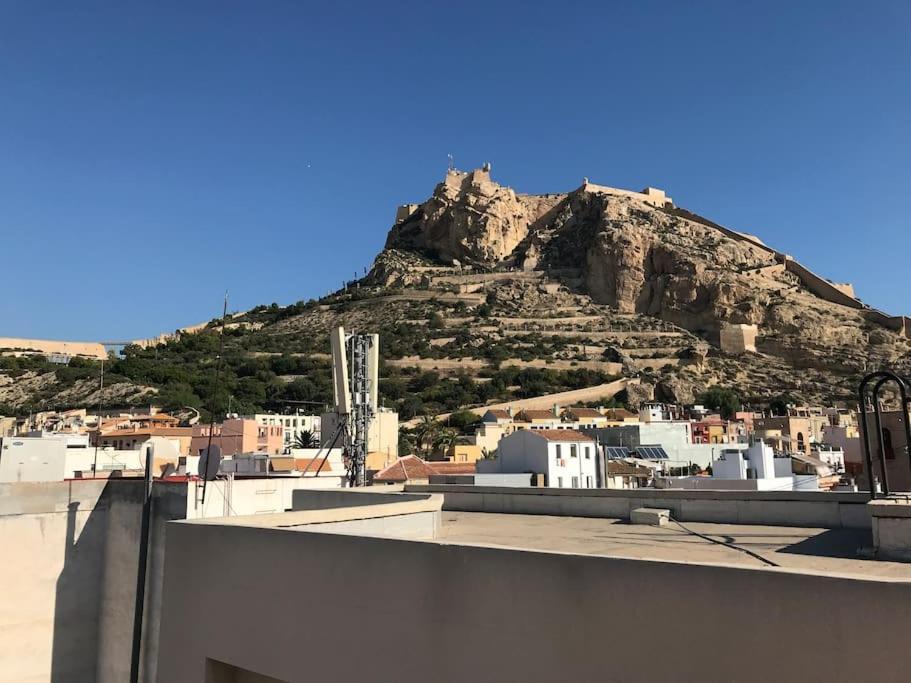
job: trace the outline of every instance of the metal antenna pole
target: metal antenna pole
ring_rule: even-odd
[[[370,335],[357,334],[350,337],[351,365],[352,370],[350,382],[353,400],[353,432],[351,443],[353,465],[351,480],[352,486],[364,486],[366,482],[366,460],[369,436],[369,427],[374,415],[374,407],[371,402],[371,383],[368,364],[372,340]]]
[[[217,394],[222,366],[223,359],[224,339],[224,334],[228,301],[228,292],[226,291],[224,296],[223,311],[219,342],[219,349],[217,361],[215,378],[210,405],[210,419],[209,432],[206,452],[211,453],[212,442],[215,423],[215,413],[217,398]],[[206,476],[203,481],[202,498],[202,502],[204,505],[208,478]]]

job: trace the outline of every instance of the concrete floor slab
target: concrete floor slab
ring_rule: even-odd
[[[665,527],[631,525],[622,520],[574,517],[458,512],[444,511],[438,540],[445,542],[523,548],[537,550],[695,563],[709,563],[757,567],[768,566],[754,557],[735,549],[709,541],[687,532],[673,522]],[[785,568],[866,578],[879,577],[911,581],[911,564],[866,560],[864,553],[873,545],[870,531],[851,529],[835,529],[704,523],[686,523],[688,529],[750,550]]]

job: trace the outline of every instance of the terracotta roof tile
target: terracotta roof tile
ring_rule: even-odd
[[[414,455],[410,455],[401,458],[380,471],[372,479],[377,482],[405,482],[411,480],[424,480],[435,474],[472,474],[476,472],[476,466],[472,463],[434,462],[426,462]]]
[[[637,414],[626,409],[620,408],[614,408],[606,410],[606,416],[610,419],[615,420],[629,418],[634,418],[639,416]]]
[[[426,464],[438,474],[472,474],[476,473],[476,465],[473,463],[447,462],[435,462]]]
[[[540,436],[550,441],[577,442],[594,442],[592,438],[581,432],[576,430],[567,430],[545,429],[543,430],[533,430],[528,433]]]
[[[320,470],[320,468],[323,458],[294,458],[294,469],[303,473],[306,469],[308,475],[317,472],[327,472],[332,470],[330,462],[326,459],[325,463]],[[309,465],[309,471],[307,469]]]
[[[417,456],[413,455],[410,455],[400,458],[395,462],[380,471],[374,476],[373,481],[384,482],[403,482],[416,479],[428,479],[431,475],[436,473],[430,466]]]
[[[566,412],[570,413],[578,418],[602,418],[604,417],[601,412],[594,408],[582,407],[569,407]]]
[[[511,416],[507,410],[503,409],[489,409],[485,415],[489,414],[498,419],[503,419],[507,420],[511,418]]]
[[[552,410],[523,410],[520,414],[528,420],[536,419],[551,419],[555,420],[559,419]]]

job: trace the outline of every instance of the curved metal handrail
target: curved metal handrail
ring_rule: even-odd
[[[910,403],[907,382],[893,371],[881,370],[866,375],[861,381],[858,392],[860,417],[863,436],[863,447],[869,482],[871,498],[876,499],[876,491],[873,468],[873,462],[870,447],[869,428],[867,422],[866,402],[868,389],[868,385],[876,379],[872,392],[872,400],[879,447],[879,458],[883,481],[883,492],[886,496],[890,494],[883,435],[881,410],[878,398],[883,385],[891,381],[897,385],[900,393],[902,410],[904,413],[902,421],[905,428],[905,438],[906,450],[909,455],[909,466],[911,466],[911,425],[907,416],[907,409]]]

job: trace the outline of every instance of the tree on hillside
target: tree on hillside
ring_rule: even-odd
[[[723,418],[730,419],[734,417],[735,413],[741,409],[741,402],[738,395],[732,389],[713,386],[703,393],[701,399],[704,405],[708,408],[714,410],[718,410]]]

